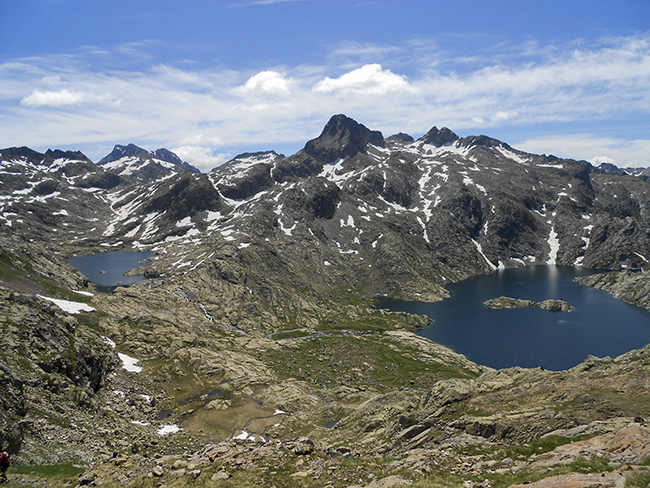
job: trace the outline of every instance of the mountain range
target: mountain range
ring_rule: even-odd
[[[439,486],[458,486],[464,476],[511,475],[540,461],[532,451],[521,461],[506,446],[524,446],[564,429],[568,443],[633,424],[646,435],[642,417],[650,414],[647,348],[616,359],[591,359],[567,372],[513,369],[495,372],[411,333],[431,323],[426,317],[375,310],[373,300],[377,295],[431,302],[448,296],[445,285],[475,275],[512,267],[553,264],[617,270],[588,284],[611,290],[627,300],[647,307],[650,248],[650,182],[644,171],[528,153],[484,135],[459,138],[451,129],[434,127],[417,140],[403,132],[387,137],[342,114],[331,117],[319,135],[290,157],[272,151],[242,154],[205,174],[198,171],[167,150],[148,151],[132,144],[120,145],[96,164],[79,152],[17,148],[0,149],[0,285],[3,328],[0,440],[33,464],[83,463],[89,480],[118,483],[162,477],[171,484],[174,478],[143,451],[180,460],[192,448],[198,465],[221,457],[232,472],[243,439],[254,440],[266,450],[277,438],[275,456],[300,455],[309,477],[325,475],[330,466],[347,473],[335,482],[351,481],[347,457],[388,455],[413,460],[381,467],[402,474],[417,465],[424,484],[430,471],[442,479],[431,453],[444,460],[452,448],[477,465],[475,472],[452,458],[439,462],[458,476]],[[154,251],[156,259],[133,272],[146,274],[148,281],[104,294],[64,260],[72,256],[130,249]],[[130,458],[128,475],[100,463],[115,451]],[[80,301],[93,309],[74,316],[50,300]],[[182,432],[171,436],[155,433],[169,417]],[[261,450],[259,457],[245,462],[267,483]],[[137,358],[145,374],[123,368],[126,358]],[[193,472],[183,460],[174,470],[188,476]]]

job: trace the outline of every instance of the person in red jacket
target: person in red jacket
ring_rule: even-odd
[[[1,476],[1,480],[0,482],[4,483],[8,482],[7,475],[7,470],[10,464],[10,455],[6,452],[2,452],[0,455],[0,464]]]

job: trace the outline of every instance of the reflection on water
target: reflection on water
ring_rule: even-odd
[[[409,302],[381,298],[377,307],[426,315],[434,319],[434,324],[418,333],[465,355],[474,362],[496,368],[517,366],[528,367],[542,367],[553,370],[567,369],[581,363],[589,354],[601,357],[618,355],[650,343],[650,312],[615,299],[609,293],[581,285],[572,280],[577,276],[582,276],[596,272],[585,268],[565,266],[533,266],[514,269],[502,270],[492,274],[476,276],[448,286],[451,298],[435,303]],[[563,299],[575,307],[574,312],[551,312],[537,308],[504,310],[491,310],[484,305],[484,301],[501,296],[539,301],[547,299]]]
[[[99,291],[109,292],[118,286],[127,286],[143,280],[143,275],[128,276],[124,276],[124,273],[136,267],[141,266],[143,261],[154,256],[154,252],[144,251],[114,251],[91,255],[69,258],[68,262],[92,281],[96,286]]]

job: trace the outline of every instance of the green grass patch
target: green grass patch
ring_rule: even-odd
[[[11,482],[11,475],[16,474],[22,475],[26,477],[39,479],[47,481],[54,486],[59,486],[68,485],[73,479],[77,477],[85,471],[83,468],[77,467],[71,464],[64,464],[60,465],[12,465],[8,471],[8,476]]]
[[[572,437],[565,437],[556,435],[543,437],[525,444],[511,445],[506,445],[500,446],[497,451],[493,446],[476,445],[460,447],[454,450],[461,456],[467,456],[486,455],[490,458],[495,459],[501,459],[508,457],[515,459],[526,459],[534,454],[543,454],[554,450],[560,446],[585,440],[600,435],[600,433],[595,433],[591,434],[585,434]]]
[[[274,340],[279,340],[294,339],[311,336],[313,333],[306,329],[301,329],[299,330],[295,330],[279,331],[273,334],[271,338]]]
[[[304,339],[283,343],[283,347],[278,350],[260,352],[261,360],[271,368],[280,378],[285,379],[292,377],[328,389],[341,385],[352,387],[371,388],[381,392],[404,386],[428,388],[438,380],[453,377],[464,377],[468,376],[456,366],[435,362],[435,358],[424,360],[421,351],[408,348],[397,348],[389,339],[379,334],[368,336],[334,335]]]
[[[647,488],[650,484],[650,472],[637,472],[626,478],[625,484],[625,488]]]

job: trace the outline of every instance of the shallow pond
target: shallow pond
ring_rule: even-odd
[[[124,273],[143,264],[141,262],[154,256],[154,252],[144,251],[112,251],[91,255],[69,258],[68,262],[93,282],[99,291],[110,292],[118,286],[127,286],[143,280],[144,275],[125,276]]]
[[[542,367],[552,370],[564,370],[579,364],[589,355],[601,357],[619,355],[650,343],[650,312],[616,299],[609,293],[576,283],[573,278],[597,272],[586,268],[564,266],[533,266],[498,271],[492,274],[476,276],[448,286],[451,297],[437,303],[410,302],[383,298],[376,307],[427,315],[434,320],[434,324],[417,333],[462,354],[476,363],[496,368],[517,366],[526,367]],[[576,308],[571,312],[551,312],[536,308],[495,310],[485,307],[484,301],[502,296],[539,301],[547,299],[564,299]]]

